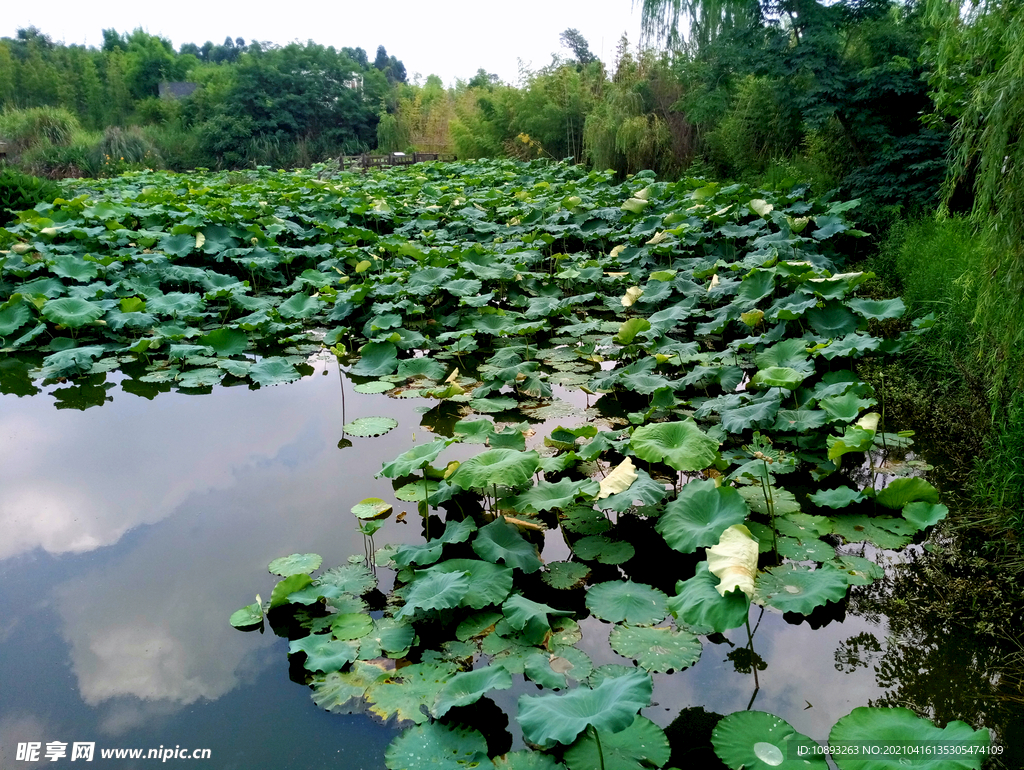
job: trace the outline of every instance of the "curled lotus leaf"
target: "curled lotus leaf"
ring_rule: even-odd
[[[413,473],[434,461],[450,443],[444,439],[438,439],[430,443],[420,444],[405,452],[394,460],[384,464],[379,476],[390,478],[399,478]]]
[[[631,458],[627,457],[603,479],[601,480],[599,490],[596,499],[600,500],[627,490],[638,477],[637,472]]]
[[[722,595],[718,590],[719,579],[709,572],[707,562],[702,562],[697,565],[694,577],[676,584],[677,595],[668,599],[667,606],[672,615],[681,623],[699,632],[723,632],[742,625],[747,621],[749,610],[749,599],[740,591],[735,591]]]
[[[939,502],[939,494],[937,489],[923,478],[917,477],[897,478],[891,481],[885,488],[878,492],[875,498],[878,504],[895,509],[904,507],[910,503],[920,501],[936,504]]]
[[[230,617],[229,621],[232,626],[241,629],[250,628],[258,625],[263,622],[264,615],[261,602],[257,601],[234,612]]]
[[[632,724],[638,711],[649,705],[653,686],[650,676],[640,671],[604,680],[594,688],[580,687],[561,695],[520,696],[518,703],[518,718],[525,739],[535,746],[550,747],[557,743],[569,745],[589,726],[612,733],[624,730]]]
[[[801,384],[807,375],[793,368],[773,366],[768,368],[759,370],[751,379],[751,384],[767,387],[778,387],[793,390]]]
[[[757,573],[758,550],[758,540],[752,536],[749,530],[740,523],[729,527],[722,533],[718,543],[707,550],[708,571],[720,579],[720,583],[716,588],[723,597],[735,590],[739,590],[749,598],[754,595],[754,580]]]
[[[437,695],[431,709],[432,715],[436,718],[442,718],[451,708],[472,704],[479,700],[483,695],[492,690],[505,690],[512,687],[512,676],[501,664],[493,664],[476,670],[458,673],[446,682]]]
[[[473,550],[482,558],[494,563],[503,563],[508,566],[518,568],[527,573],[534,573],[543,566],[536,546],[524,538],[516,526],[499,517],[494,521],[480,528],[472,544]]]
[[[827,770],[828,765],[824,757],[816,752],[821,749],[812,739],[795,731],[788,723],[773,714],[757,711],[742,711],[725,716],[714,728],[711,739],[716,755],[732,770],[768,770],[775,767],[785,770]],[[805,755],[799,752],[800,746],[808,750]]]

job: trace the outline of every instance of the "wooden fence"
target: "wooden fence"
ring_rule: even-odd
[[[343,170],[352,170],[378,168],[410,165],[421,162],[430,161],[452,161],[457,159],[455,155],[443,153],[414,153],[410,155],[393,153],[389,155],[373,155],[343,156],[339,157],[339,162]]]

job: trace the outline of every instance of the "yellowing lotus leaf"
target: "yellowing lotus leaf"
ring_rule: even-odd
[[[623,307],[631,307],[639,298],[643,294],[643,290],[638,286],[634,286],[629,288],[621,299],[621,303]]]
[[[856,426],[862,429],[874,432],[877,428],[880,417],[879,413],[872,412],[867,414],[866,414],[857,421]]]
[[[716,589],[723,597],[738,587],[748,598],[753,596],[758,557],[758,542],[743,524],[729,526],[722,534],[718,543],[707,550],[708,570],[721,580]]]
[[[707,291],[709,292],[719,285],[719,281],[720,283],[719,277],[716,273],[712,278],[708,286]]]
[[[600,483],[600,490],[596,498],[600,500],[627,490],[638,477],[637,473],[631,458],[627,458],[608,474]]]
[[[645,245],[656,245],[662,243],[670,234],[666,231],[660,231],[647,241]]]
[[[612,258],[616,258],[626,249],[626,244],[618,244],[611,250],[610,255]]]

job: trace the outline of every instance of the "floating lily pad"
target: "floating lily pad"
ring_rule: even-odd
[[[316,705],[328,711],[344,714],[356,713],[362,710],[364,695],[368,687],[388,674],[380,665],[356,660],[349,670],[344,672],[337,671],[324,675],[314,676],[312,682],[312,699]]]
[[[610,633],[610,643],[613,650],[623,657],[635,660],[641,668],[651,673],[681,670],[695,664],[700,657],[702,648],[700,640],[694,634],[675,630],[670,627],[641,627],[616,625]]]
[[[429,767],[439,770],[466,770],[472,768],[487,770],[493,766],[487,756],[487,741],[479,731],[459,725],[445,725],[435,722],[420,724],[399,734],[388,747],[385,753],[385,765],[390,770],[406,770],[410,768]]]
[[[866,558],[852,555],[840,555],[835,560],[836,566],[850,585],[867,585],[884,576],[884,570],[876,563]]]
[[[603,564],[621,564],[633,558],[635,554],[635,549],[631,543],[612,539],[601,535],[592,535],[580,539],[572,545],[573,553],[579,558],[585,561],[597,561]]]
[[[393,506],[381,499],[372,498],[366,498],[351,508],[351,512],[358,518],[364,520],[373,520],[387,518],[393,510]]]
[[[370,382],[356,384],[352,387],[356,392],[364,394],[379,394],[394,389],[394,384],[380,380],[368,381]]]
[[[793,612],[807,615],[814,609],[827,603],[840,601],[846,595],[849,585],[843,574],[833,567],[827,565],[814,570],[791,564],[787,564],[767,570],[759,574],[755,582],[757,596],[760,602],[785,612]]]
[[[310,553],[308,554],[293,554],[289,556],[275,559],[268,565],[268,571],[272,574],[287,577],[303,573],[310,573],[318,569],[322,562],[322,556]]]
[[[843,508],[855,502],[858,502],[864,499],[863,494],[846,486],[842,486],[835,489],[817,491],[807,497],[814,503],[819,506],[837,509]]]
[[[586,565],[576,562],[559,561],[548,563],[545,571],[541,576],[545,583],[553,588],[561,590],[567,590],[583,586],[591,571]]]
[[[824,757],[817,753],[818,745],[810,738],[795,731],[787,722],[769,713],[757,711],[742,711],[728,715],[718,722],[712,733],[712,744],[718,757],[732,770],[768,770],[775,767],[784,770],[827,770],[828,765]],[[806,750],[806,756],[797,756],[801,747]]]
[[[357,418],[343,426],[343,431],[348,434],[357,437],[374,437],[384,435],[399,425],[398,421],[392,418],[379,416]]]
[[[667,596],[659,590],[645,584],[628,581],[609,581],[592,586],[587,592],[586,606],[597,617],[614,623],[624,622],[637,625],[654,624],[664,619],[667,612]]]
[[[417,663],[395,671],[388,679],[378,680],[367,689],[366,696],[369,711],[384,721],[394,718],[398,723],[413,722],[418,725],[430,720],[430,715],[419,707],[424,704],[432,704],[441,690],[457,670],[453,663]]]
[[[237,628],[249,628],[258,625],[263,622],[264,613],[260,602],[255,602],[236,611],[231,615],[229,621],[231,625]]]

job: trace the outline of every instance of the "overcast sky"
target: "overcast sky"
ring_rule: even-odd
[[[113,0],[85,4],[79,0],[56,0],[46,3],[9,3],[0,18],[0,36],[14,36],[18,28],[34,25],[57,42],[100,46],[104,27],[126,32],[138,27],[170,39],[176,48],[185,43],[222,42],[226,36],[279,43],[310,40],[327,45],[365,48],[372,60],[378,44],[404,62],[409,76],[437,74],[449,85],[457,78],[468,79],[481,67],[509,82],[517,81],[517,57],[536,69],[549,64],[553,52],[569,53],[560,47],[559,34],[569,27],[578,29],[589,42],[592,53],[611,64],[618,40],[625,31],[634,46],[639,38],[639,8],[634,10],[632,0],[521,0],[511,3],[452,0],[436,3],[391,0],[387,2],[352,2],[345,0],[294,0],[274,3],[258,0],[244,3],[215,0],[181,0],[165,3]]]

